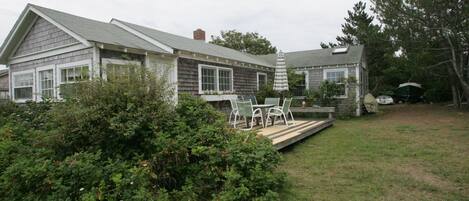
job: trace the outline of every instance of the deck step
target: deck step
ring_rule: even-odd
[[[280,137],[290,133],[298,132],[298,131],[306,129],[311,127],[322,123],[322,121],[309,121],[311,122],[307,122],[295,125],[288,128],[271,134],[265,135],[267,137],[273,140]]]

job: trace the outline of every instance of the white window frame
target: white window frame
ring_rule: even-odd
[[[258,92],[260,90],[259,81],[259,75],[264,75],[266,79],[265,80],[264,86],[265,85],[267,85],[268,81],[268,77],[267,73],[261,72],[257,72],[256,81],[257,88]]]
[[[11,81],[12,79],[11,86],[12,91],[11,93],[11,97],[14,102],[20,103],[24,103],[27,101],[35,101],[36,99],[35,92],[36,94],[36,80],[35,69],[30,69],[32,70],[28,70],[16,72],[12,72],[11,75]],[[31,99],[16,99],[15,94],[15,88],[17,88],[15,85],[15,76],[19,75],[23,75],[21,74],[32,74],[33,76],[32,95]]]
[[[206,94],[211,92],[201,90],[203,89],[202,88],[202,70],[203,68],[210,69],[214,69],[215,71],[215,91],[213,91],[213,92],[221,94],[233,93],[235,91],[233,90],[234,86],[233,82],[234,78],[233,69],[224,67],[215,66],[203,64],[199,64],[198,67],[198,82],[199,94]],[[230,85],[231,89],[228,91],[220,91],[219,88],[219,70],[223,70],[230,71],[231,75],[231,81]]]
[[[327,77],[327,73],[332,72],[344,72],[344,78],[347,79],[348,79],[348,68],[334,68],[332,69],[324,69],[323,72],[323,80],[328,80]],[[342,83],[340,84],[344,84],[345,90],[345,95],[335,96],[335,98],[343,99],[348,98],[348,87],[347,83]]]
[[[60,85],[63,84],[69,84],[74,83],[77,81],[70,82],[64,83],[66,82],[62,82],[62,76],[61,71],[64,69],[68,69],[75,68],[81,66],[88,65],[89,79],[90,81],[92,78],[92,74],[93,76],[92,69],[92,60],[83,60],[81,61],[73,62],[69,63],[61,64],[56,65],[56,80],[55,78],[56,82],[53,84],[55,84],[57,89],[55,93],[56,93],[56,95],[57,99],[61,100],[63,97],[60,96]]]
[[[55,99],[57,96],[57,89],[56,91],[57,85],[57,80],[55,65],[47,65],[49,66],[45,66],[36,68],[36,70],[35,75],[36,73],[36,79],[35,84],[37,87],[37,92],[36,100],[38,101],[42,101],[42,90],[40,87],[40,81],[41,83],[40,76],[40,72],[43,71],[52,70],[53,82],[53,87],[52,85],[53,90],[53,94],[52,99]]]

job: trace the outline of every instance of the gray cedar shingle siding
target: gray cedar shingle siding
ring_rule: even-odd
[[[11,64],[10,67],[11,72],[21,71],[26,70],[32,69],[49,65],[58,64],[62,64],[80,61],[90,59],[94,58],[93,57],[93,49],[91,48],[87,48],[89,49],[85,49],[67,53],[39,59],[15,64]]]
[[[235,94],[239,95],[250,94],[255,94],[257,91],[257,72],[264,72],[268,73],[268,79],[271,80],[273,79],[273,73],[264,71],[251,69],[247,68],[235,67],[227,65],[196,60],[183,58],[178,58],[178,89],[179,93],[187,93],[195,95],[198,95],[198,64],[204,64],[216,66],[225,67],[233,69],[233,73],[234,85]]]
[[[16,51],[15,56],[19,56],[37,52],[46,50],[70,44],[79,42],[74,38],[63,31],[54,25],[42,18],[38,17],[37,21],[34,24],[29,32],[26,36],[21,44]]]

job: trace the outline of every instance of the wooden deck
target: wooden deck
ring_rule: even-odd
[[[272,139],[274,146],[279,150],[301,140],[320,131],[333,125],[334,119],[325,119],[323,120],[296,120],[295,125],[291,125],[288,127],[285,125],[277,124],[274,126],[270,126],[265,128],[257,129],[258,133]]]

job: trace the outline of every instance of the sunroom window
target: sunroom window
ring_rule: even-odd
[[[26,73],[15,75],[13,75],[14,82],[13,83],[13,91],[14,99],[17,100],[32,100],[33,98],[34,73],[33,75],[32,71],[31,73]]]
[[[74,83],[79,83],[77,82],[85,81],[90,79],[90,76],[89,65],[78,65],[80,66],[76,66],[64,68],[60,69],[60,73],[61,77],[60,82],[59,88],[60,86],[60,95],[61,97],[65,97],[75,93],[75,87]]]

